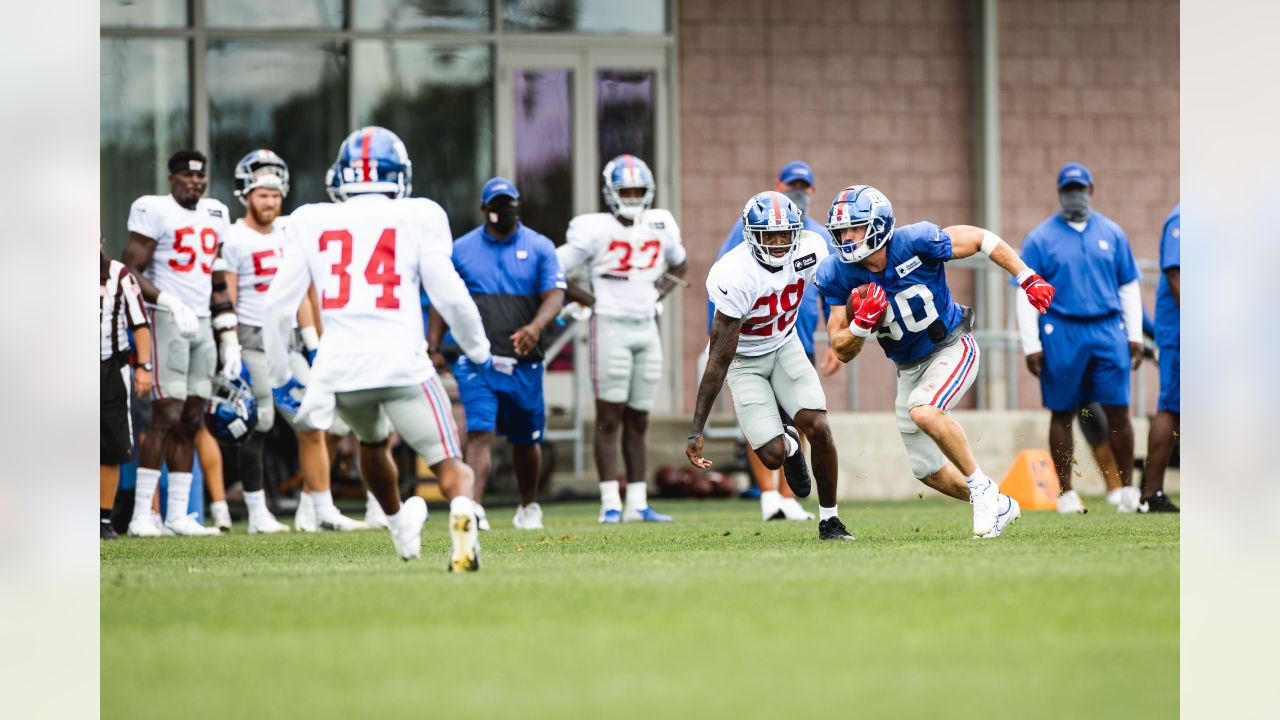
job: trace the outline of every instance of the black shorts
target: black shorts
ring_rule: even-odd
[[[126,379],[129,369],[126,356],[118,355],[108,360],[101,361],[100,386],[101,403],[100,408],[100,465],[119,465],[133,460],[132,424],[130,413],[130,399],[129,384]]]

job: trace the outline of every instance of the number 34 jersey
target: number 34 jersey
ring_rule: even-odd
[[[626,226],[610,213],[593,213],[575,217],[568,227],[565,244],[556,250],[563,271],[567,273],[588,262],[596,303],[594,310],[597,314],[649,320],[655,316],[658,297],[656,283],[668,267],[684,263],[686,256],[678,227],[670,212],[660,209],[648,209],[632,225]]]
[[[927,357],[963,321],[963,308],[953,301],[946,279],[945,264],[952,256],[952,239],[937,225],[925,221],[897,228],[888,244],[886,268],[881,272],[873,272],[857,264],[845,263],[833,255],[821,264],[815,280],[825,302],[832,307],[846,306],[852,289],[874,281],[885,290],[889,304],[877,333],[877,339],[887,356],[897,364],[908,364]]]
[[[798,245],[787,264],[773,271],[762,266],[752,254],[750,242],[741,243],[719,259],[710,269],[707,280],[707,292],[717,311],[730,317],[743,319],[736,354],[751,357],[767,354],[781,347],[795,331],[796,320],[806,286],[812,282],[819,265],[829,254],[827,242],[821,235],[811,231],[801,231]]]
[[[139,197],[132,205],[128,221],[128,230],[156,240],[156,245],[151,262],[144,275],[161,290],[174,296],[200,317],[208,317],[210,313],[211,281],[212,266],[221,240],[229,227],[229,211],[222,202],[209,198],[201,198],[193,209],[184,208],[170,195],[150,195]]]

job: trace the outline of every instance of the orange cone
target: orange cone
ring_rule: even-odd
[[[1001,492],[1017,500],[1023,510],[1055,510],[1057,498],[1060,493],[1060,487],[1053,462],[1049,453],[1042,449],[1020,451],[1009,471],[1000,485]]]

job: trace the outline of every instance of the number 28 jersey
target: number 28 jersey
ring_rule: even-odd
[[[829,254],[826,239],[811,231],[801,231],[798,246],[787,264],[773,272],[762,266],[752,254],[750,243],[744,242],[723,255],[710,269],[706,283],[708,295],[718,312],[742,321],[736,354],[749,357],[760,356],[778,349],[795,333],[796,320],[806,287],[812,283],[819,265]]]
[[[567,273],[589,261],[593,292],[596,296],[595,313],[608,316],[619,316],[637,319],[650,319],[655,316],[658,293],[656,284],[668,267],[680,265],[687,258],[678,226],[669,211],[649,208],[630,226],[626,226],[610,213],[593,213],[574,217],[567,230],[565,244],[556,250],[562,269]]]
[[[209,317],[210,310],[212,266],[221,240],[229,227],[229,211],[222,202],[209,198],[200,199],[194,209],[183,208],[171,195],[150,195],[139,197],[132,205],[128,221],[128,230],[156,240],[156,245],[151,262],[144,276],[161,290],[174,296],[200,317]]]
[[[858,264],[844,263],[834,254],[820,265],[815,281],[825,302],[834,307],[846,306],[852,289],[874,281],[884,289],[889,303],[877,334],[877,340],[889,358],[898,364],[908,364],[927,357],[963,320],[963,310],[953,299],[946,280],[945,263],[952,258],[952,239],[937,225],[925,221],[897,228],[888,244],[886,268],[880,273],[872,272]]]

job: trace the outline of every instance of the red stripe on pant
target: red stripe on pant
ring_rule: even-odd
[[[947,389],[951,387],[953,381],[965,365],[969,355],[970,351],[968,343],[966,342],[967,338],[962,338],[962,343],[964,350],[961,357],[954,370],[935,395],[929,404],[942,409],[937,403],[946,394]]]
[[[431,407],[433,418],[437,426],[438,433],[444,447],[446,458],[450,458],[455,457],[444,427],[442,424],[439,409],[433,399],[430,391],[424,382],[421,387],[428,402]]]
[[[450,405],[444,413],[451,440],[460,441],[460,435],[452,414],[452,406]],[[448,400],[448,395],[438,375],[436,375],[429,380],[443,402]],[[459,457],[461,454],[459,445],[455,445],[455,452]]]
[[[973,368],[978,362],[978,350],[972,338],[965,338],[973,354],[973,359],[969,366],[960,380],[955,392],[947,402],[943,409],[948,409],[956,403],[961,394],[960,391],[967,379]]]

